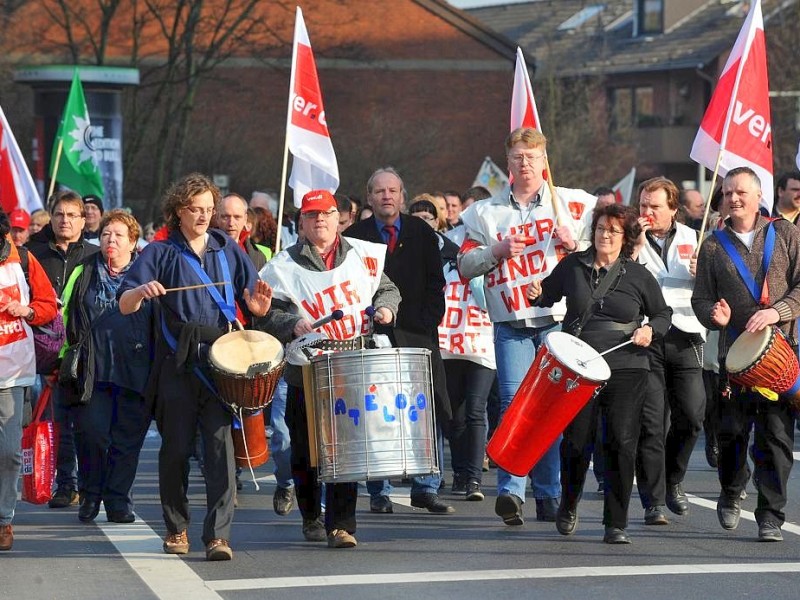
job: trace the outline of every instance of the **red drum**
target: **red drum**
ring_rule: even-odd
[[[609,365],[593,348],[578,338],[563,332],[554,332],[548,334],[535,359],[487,446],[487,454],[499,467],[516,476],[526,476],[572,420],[611,375]]]
[[[241,423],[235,419],[232,428],[232,433],[234,448],[234,454],[236,466],[246,468],[255,468],[267,462],[269,455],[263,411],[260,410],[254,413],[243,413]]]
[[[730,347],[726,360],[726,367],[731,380],[735,383],[748,387],[763,387],[784,396],[795,408],[800,408],[800,366],[797,356],[781,331],[774,326],[765,328],[757,332],[743,332]]]

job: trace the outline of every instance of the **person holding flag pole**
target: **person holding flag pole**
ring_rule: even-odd
[[[288,160],[288,153],[292,153],[292,172],[287,183],[294,191],[294,206],[301,208],[302,199],[309,191],[323,189],[334,193],[339,185],[338,167],[328,128],[316,66],[301,8],[297,6],[289,91],[286,134],[277,221],[280,225],[283,220]],[[281,251],[279,235],[275,247],[275,254]]]
[[[94,150],[91,146],[92,128],[80,78],[79,69],[76,68],[55,140],[51,161],[49,199],[52,195],[57,181],[84,196],[92,194],[102,198],[104,194],[103,180]]]
[[[487,309],[495,329],[495,349],[502,415],[510,404],[547,333],[553,331],[566,313],[563,302],[546,309],[530,306],[525,296],[526,287],[533,279],[545,277],[566,254],[588,246],[592,212],[597,198],[584,191],[553,187],[546,159],[546,139],[540,130],[538,116],[522,52],[518,48],[511,117],[512,130],[505,145],[511,182],[500,194],[474,204],[462,214],[466,235],[458,256],[458,266],[462,277],[469,279],[483,275]],[[561,492],[559,448],[556,441],[531,472],[538,520],[554,522]],[[507,526],[523,525],[522,506],[525,496],[526,479],[498,469],[497,498],[494,510]]]
[[[718,468],[721,490],[717,505],[718,520],[724,529],[735,530],[741,517],[740,496],[748,480],[747,453],[751,429],[754,429],[754,458],[758,505],[755,511],[759,541],[777,542],[782,540],[781,528],[785,520],[784,508],[787,502],[787,484],[793,461],[794,410],[792,404],[765,387],[728,386],[725,367],[729,349],[737,336],[779,328],[797,354],[797,320],[800,315],[800,231],[785,219],[770,220],[760,215],[760,205],[772,212],[772,151],[765,38],[760,0],[754,1],[720,78],[693,145],[691,157],[707,167],[716,153],[715,174],[724,173],[722,187],[724,208],[729,214],[723,229],[715,231],[705,240],[699,252],[692,306],[700,322],[710,330],[719,331],[720,380],[725,390],[719,401],[719,463]],[[708,216],[708,205],[701,234]]]

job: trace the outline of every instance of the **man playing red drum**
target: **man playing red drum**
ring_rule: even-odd
[[[756,332],[775,325],[785,334],[796,353],[797,343],[795,321],[800,315],[800,230],[784,219],[770,221],[759,214],[761,183],[754,171],[747,167],[739,167],[728,172],[723,182],[723,202],[730,215],[723,230],[715,232],[703,243],[699,255],[692,305],[700,322],[710,329],[721,330],[719,348],[722,380],[725,355],[736,337],[744,332]],[[758,502],[755,515],[759,527],[759,541],[782,541],[781,527],[785,520],[784,508],[787,501],[787,484],[792,465],[794,417],[792,405],[769,390],[734,386],[732,393],[720,399],[719,462],[720,495],[717,507],[718,518],[723,528],[731,530],[738,526],[740,515],[740,495],[748,479],[747,454],[751,425],[754,429],[754,457]]]
[[[372,329],[365,308],[375,306],[374,322],[387,325],[393,323],[401,299],[397,288],[383,272],[387,246],[343,237],[337,231],[339,216],[336,199],[326,190],[314,190],[303,196],[301,211],[305,239],[276,255],[260,272],[260,277],[273,287],[273,302],[271,312],[256,325],[285,343],[312,331],[312,323],[340,310],[343,318],[324,324],[323,329],[330,339],[356,341]],[[288,365],[284,375],[288,384],[286,418],[290,433],[292,470],[298,503],[303,519],[303,534],[308,541],[326,541],[333,548],[355,547],[357,482],[326,484],[325,524],[321,520],[321,485],[311,462],[302,376],[299,367]]]

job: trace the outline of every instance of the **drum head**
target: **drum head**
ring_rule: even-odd
[[[213,343],[209,352],[209,360],[214,366],[223,371],[233,374],[246,374],[251,365],[270,362],[275,366],[283,360],[284,353],[282,344],[274,337],[264,332],[254,330],[233,331],[222,336]]]
[[[611,375],[610,368],[603,357],[587,343],[572,335],[562,332],[552,332],[547,335],[545,343],[549,351],[560,363],[585,379],[597,382],[607,381]]]
[[[774,331],[772,327],[767,327],[757,332],[744,332],[737,338],[728,351],[726,362],[726,367],[729,373],[737,373],[745,370],[758,360],[768,347],[772,338]]]

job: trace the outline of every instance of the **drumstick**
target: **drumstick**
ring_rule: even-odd
[[[221,282],[217,282],[205,284],[201,284],[186,286],[165,289],[165,293],[195,289],[203,288],[207,287],[225,285],[229,283],[228,281],[223,281]]]
[[[633,339],[630,339],[607,350],[593,357],[586,360],[577,360],[578,364],[583,368],[585,368],[586,364],[607,354],[618,349],[627,345],[633,342]]]

